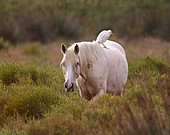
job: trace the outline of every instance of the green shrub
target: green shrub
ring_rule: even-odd
[[[7,103],[5,105],[5,110],[4,110],[6,115],[9,116],[17,115],[18,114],[27,118],[41,118],[43,115],[46,110],[47,112],[49,108],[50,110],[50,106],[55,104],[59,103],[59,96],[51,89],[47,87],[43,86],[23,86],[25,87],[19,86],[14,86],[10,89],[11,93],[10,95],[9,95]]]
[[[2,64],[0,67],[0,102],[0,121],[1,119],[0,125],[1,125],[5,122],[6,124],[7,117],[10,116],[15,116],[19,115],[23,117],[24,119],[35,118],[40,118],[43,116],[44,112],[48,111],[52,105],[60,104],[61,100],[59,96],[63,93],[63,78],[62,73],[61,71],[57,69],[55,70],[48,67],[41,68],[41,69],[37,67],[34,65],[23,64],[17,63],[5,63],[7,64]]]
[[[152,57],[146,56],[148,57],[145,57],[141,59],[142,58],[135,60],[137,61],[129,61],[129,74],[132,75],[141,72],[143,70],[156,70],[162,73],[167,72],[168,72],[169,69],[170,71],[170,66],[165,62],[159,58]]]
[[[19,81],[17,75],[18,70],[19,66],[18,65],[14,63],[13,65],[11,64],[3,65],[3,63],[0,67],[0,79],[4,85],[10,85],[12,83],[17,83]]]
[[[9,42],[3,39],[5,38],[1,37],[0,38],[0,50],[3,49],[7,48],[9,46]]]
[[[35,43],[26,45],[25,46],[23,50],[23,54],[28,55],[40,55],[41,54],[40,49],[40,45]]]
[[[64,81],[62,72],[58,69],[39,67],[29,64],[2,64],[0,68],[4,73],[6,71],[1,68],[12,67],[17,67],[17,72],[18,82],[7,85],[0,78],[0,120],[4,133],[20,133],[33,135],[38,134],[81,134],[83,135],[88,134],[111,134],[120,135],[129,134],[133,135],[140,134],[169,134],[170,128],[170,85],[170,73],[169,64],[159,58],[151,57],[146,57],[139,59],[129,61],[129,77],[124,92],[124,96],[122,97],[115,95],[104,94],[104,95],[94,102],[81,100],[77,91],[72,93],[64,93],[63,85]],[[31,73],[36,75],[32,77]],[[21,122],[17,121],[21,118]],[[9,123],[10,118],[12,119]]]
[[[143,57],[145,58],[134,60],[136,61],[130,61],[129,64],[129,80],[130,84],[133,84],[139,88],[137,89],[145,88],[151,90],[148,92],[159,92],[159,94],[164,94],[162,95],[166,97],[166,94],[169,94],[170,84],[169,85],[170,69],[170,65],[161,59],[160,58],[150,57]],[[129,88],[129,85],[126,86]]]
[[[55,85],[61,86],[61,85],[63,81],[63,77],[61,72],[59,69],[55,70],[52,69],[48,67],[44,68],[38,68],[37,66],[30,64],[31,65],[16,63],[8,63],[0,65],[0,80],[2,83],[2,84],[6,86],[17,83],[22,84],[30,84],[41,85],[41,84],[53,87],[57,87]]]

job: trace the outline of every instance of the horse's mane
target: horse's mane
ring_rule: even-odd
[[[84,66],[88,64],[89,62],[91,63],[95,63],[97,61],[103,61],[106,55],[105,56],[105,52],[103,48],[95,41],[91,42],[81,42],[75,43],[67,49],[74,53],[74,48],[76,44],[79,46],[79,51],[78,55],[80,60],[82,61],[80,62],[82,66]]]

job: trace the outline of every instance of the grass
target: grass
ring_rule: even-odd
[[[64,79],[61,70],[53,67],[39,66],[35,64],[25,63],[5,63],[1,64],[0,69],[0,126],[1,124],[0,133],[10,135],[14,134],[19,135],[38,135],[36,134],[46,135],[63,134],[67,135],[72,134],[97,134],[101,135],[106,134],[122,135],[127,134],[135,135],[138,134],[142,135],[147,134],[170,134],[170,83],[170,66],[166,61],[159,58],[147,56],[142,58],[134,59],[129,60],[129,76],[123,98],[116,95],[111,96],[107,94],[98,99],[96,102],[86,101],[82,101],[79,96],[77,91],[73,93],[66,93],[63,88]]]
[[[23,54],[25,55],[29,55],[27,56],[32,55],[40,55],[41,54],[40,49],[40,45],[37,43],[34,43],[30,44],[26,44],[24,48],[23,49]]]

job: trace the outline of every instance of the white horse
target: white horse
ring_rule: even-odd
[[[115,42],[107,40],[104,44],[107,46],[107,49],[100,46],[96,41],[90,42],[83,42],[75,43],[71,46],[68,49],[63,43],[61,46],[61,51],[63,54],[63,58],[61,62],[61,66],[65,76],[65,85],[64,85],[66,90],[71,92],[74,91],[75,82],[76,82],[81,98],[89,100],[95,100],[99,97],[105,93],[109,93],[113,94],[116,93],[122,95],[123,93],[124,87],[126,83],[128,74],[128,66],[124,49],[123,50],[122,46]]]

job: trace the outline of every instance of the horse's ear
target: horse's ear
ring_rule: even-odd
[[[79,51],[79,47],[76,43],[74,50],[74,51],[77,55]]]
[[[61,51],[64,55],[67,50],[67,48],[63,42],[61,45]]]

